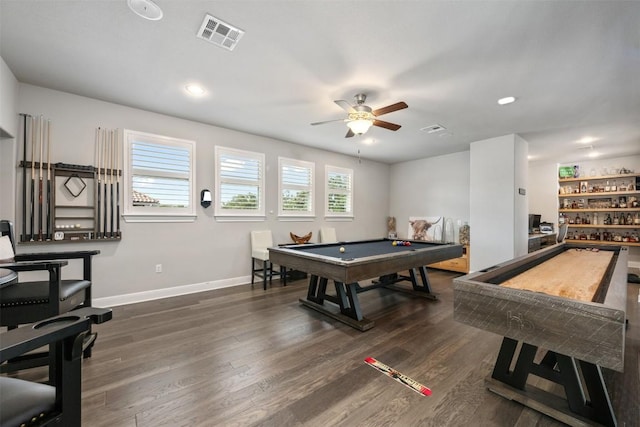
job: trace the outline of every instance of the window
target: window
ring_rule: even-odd
[[[353,170],[331,166],[327,165],[325,169],[326,175],[326,210],[325,215],[336,217],[353,217]]]
[[[124,166],[127,177],[124,193],[125,201],[124,216],[127,221],[191,221],[195,220],[194,188],[195,166],[195,142],[163,136],[128,130],[124,130],[123,134],[125,155]]]
[[[313,201],[314,175],[315,163],[283,158],[279,158],[279,216],[315,216],[315,207]]]
[[[264,189],[264,170],[265,158],[264,154],[215,146],[216,164],[216,176],[217,190],[215,196],[215,216],[265,216]]]

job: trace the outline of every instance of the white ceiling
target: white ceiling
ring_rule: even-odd
[[[132,13],[125,0],[0,0],[0,54],[19,81],[201,122],[356,156],[359,149],[362,158],[391,163],[467,150],[471,142],[516,132],[527,140],[532,161],[581,161],[592,150],[606,158],[640,154],[640,2],[632,1],[295,1],[249,0],[218,1],[154,0],[165,14],[160,21],[147,21]],[[345,139],[346,125],[340,122],[310,127],[311,122],[342,118],[346,114],[332,100],[350,100],[361,91],[368,95],[367,104],[375,109],[404,100],[410,107],[380,118],[403,126],[396,132],[374,127],[364,136]],[[207,12],[247,32],[232,53],[195,37]],[[207,95],[197,99],[185,95],[184,86],[193,81],[207,88]],[[429,134],[420,128],[435,124],[448,128],[446,134]],[[593,150],[579,149],[579,138],[594,136]],[[508,106],[497,106],[497,98],[512,95],[519,101]]]

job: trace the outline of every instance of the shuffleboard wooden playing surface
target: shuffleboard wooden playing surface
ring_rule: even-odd
[[[551,295],[563,297],[581,301],[592,301],[606,273],[614,254],[610,251],[588,250],[576,248],[569,249],[547,261],[532,268],[500,284],[504,287],[545,293]]]

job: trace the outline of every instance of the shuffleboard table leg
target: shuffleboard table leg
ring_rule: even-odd
[[[504,337],[491,377],[486,383],[491,391],[535,409],[570,425],[581,425],[584,420],[594,421],[604,426],[618,426],[601,371],[599,366],[548,350],[541,362],[536,364],[534,360],[538,347],[523,342],[512,372],[510,367],[516,354],[518,341]],[[541,377],[560,385],[564,388],[566,400],[528,384],[527,380],[529,375]],[[588,400],[585,393],[585,387],[588,393]]]

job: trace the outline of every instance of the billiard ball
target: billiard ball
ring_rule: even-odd
[[[342,245],[339,249],[340,252],[343,253],[345,252],[345,249]]]
[[[392,246],[397,246],[398,242],[397,241],[393,241],[392,244]]]

